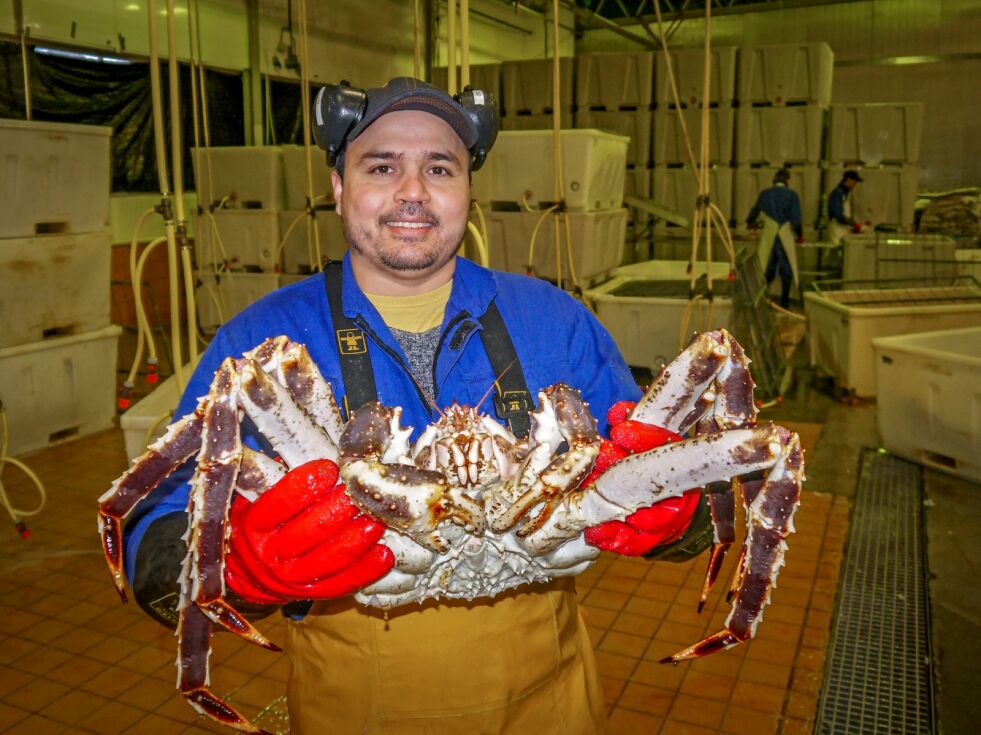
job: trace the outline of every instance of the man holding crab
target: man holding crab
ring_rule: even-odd
[[[467,229],[471,172],[481,165],[497,134],[497,116],[492,97],[470,89],[457,98],[418,80],[397,77],[381,88],[360,91],[343,84],[322,89],[315,104],[316,136],[335,168],[331,180],[350,251],[341,264],[267,296],[222,326],[203,357],[174,415],[190,413],[224,357],[240,355],[270,336],[282,334],[305,345],[348,413],[369,400],[403,408],[402,425],[414,427],[414,438],[453,401],[475,407],[494,385],[492,414],[520,437],[537,390],[561,381],[581,389],[605,436],[610,432],[607,411],[617,402],[641,395],[611,338],[582,304],[541,280],[486,270],[456,255]],[[253,503],[239,496],[233,502],[225,578],[230,595],[264,613],[283,605],[288,616],[287,652],[293,665],[287,693],[293,733],[597,733],[605,731],[605,708],[593,655],[571,578],[522,587],[489,600],[433,601],[383,612],[355,604],[349,594],[390,572],[394,554],[380,542],[384,524],[356,512],[329,462],[297,467]],[[156,503],[127,527],[128,575],[140,604],[158,619],[171,622],[186,525],[187,485],[172,481],[155,492]],[[656,558],[688,559],[712,542],[708,513],[698,490],[587,531],[588,542],[607,550]],[[656,445],[664,437],[632,436],[625,449],[605,441],[603,462]]]

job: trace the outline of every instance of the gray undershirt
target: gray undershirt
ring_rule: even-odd
[[[440,337],[441,327],[439,326],[420,333],[406,331],[390,327],[391,332],[399,343],[406,355],[411,374],[425,394],[435,402],[435,393],[433,375],[433,367],[436,350]]]

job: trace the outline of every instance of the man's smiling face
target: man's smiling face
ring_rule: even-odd
[[[345,233],[356,273],[379,277],[386,279],[424,280],[448,269],[451,276],[454,256],[465,234],[470,203],[468,152],[459,137],[445,121],[425,111],[404,110],[383,115],[347,146],[343,180],[334,171],[332,179],[337,208],[343,219]]]

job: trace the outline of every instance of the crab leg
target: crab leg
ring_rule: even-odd
[[[685,434],[694,424],[697,436],[755,425],[757,412],[753,402],[753,382],[749,370],[749,361],[740,345],[724,329],[696,335],[683,352],[663,370],[648,392],[631,413],[631,418]],[[703,609],[710,591],[716,580],[728,549],[735,540],[733,491],[728,483],[720,483],[707,495],[715,534],[698,606],[699,612]]]
[[[682,494],[685,490],[711,482],[726,481],[735,476],[772,466],[780,456],[782,448],[780,429],[771,425],[747,429],[739,429],[661,446],[647,452],[629,456],[610,468],[588,488],[579,488],[562,499],[543,526],[525,538],[524,544],[532,553],[539,554],[553,550],[588,527],[610,520],[622,520],[639,508],[646,507],[660,500]],[[707,457],[718,458],[713,461],[706,461]]]
[[[163,436],[150,445],[146,453],[134,461],[133,465],[111,485],[110,489],[100,497],[99,526],[104,552],[114,584],[123,602],[127,602],[125,587],[122,533],[122,522],[140,501],[177,467],[193,455],[200,447],[205,400],[201,401],[195,411],[171,425]]]
[[[201,714],[238,731],[258,735],[272,735],[253,724],[226,702],[212,693],[210,688],[208,659],[210,655],[211,621],[195,604],[188,604],[181,611],[178,629],[178,687],[192,708]]]
[[[308,414],[294,403],[288,391],[266,374],[261,365],[256,360],[241,360],[241,389],[239,400],[241,406],[256,425],[260,433],[267,438],[289,467],[296,467],[315,458],[335,460],[339,458],[337,447],[324,430],[315,424]]]
[[[178,630],[178,686],[194,710],[243,732],[258,733],[262,732],[210,691],[209,670],[211,623],[216,623],[264,647],[280,650],[221,598],[225,593],[223,566],[228,507],[242,461],[242,448],[238,410],[239,382],[235,361],[229,358],[222,364],[210,386],[202,433],[201,450],[197,458],[197,469],[192,479],[188,508],[190,522],[186,538],[188,550],[182,569]]]
[[[201,449],[197,459],[197,470],[192,478],[189,505],[190,524],[187,532],[188,552],[185,561],[190,589],[182,589],[182,596],[190,595],[194,602],[212,621],[253,642],[271,650],[281,650],[224,600],[225,588],[223,571],[228,509],[240,470],[243,449],[239,430],[238,400],[239,388],[235,362],[229,358],[220,367],[210,387],[202,434]]]
[[[733,646],[752,638],[761,619],[763,610],[770,600],[770,591],[782,566],[787,545],[785,539],[794,531],[793,516],[799,504],[800,489],[803,478],[803,455],[798,436],[784,429],[778,429],[782,450],[779,460],[775,463],[747,512],[748,531],[738,576],[739,583],[734,604],[722,630],[685,649],[663,659],[661,663],[673,663],[710,654]]]

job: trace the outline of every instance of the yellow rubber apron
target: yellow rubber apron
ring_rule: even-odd
[[[381,611],[359,606],[350,599],[317,603],[305,619],[287,624],[287,650],[292,666],[287,692],[292,734],[476,735],[480,734],[593,735],[605,732],[605,709],[592,649],[577,603],[571,578],[521,588],[480,603],[430,601],[389,611],[387,618]]]
[[[796,255],[796,248],[793,231],[789,222],[779,225],[776,221],[763,213],[763,223],[758,244],[757,252],[762,270],[765,273],[769,258],[774,245],[775,238],[779,237],[792,269],[794,284],[799,287],[798,269]]]

